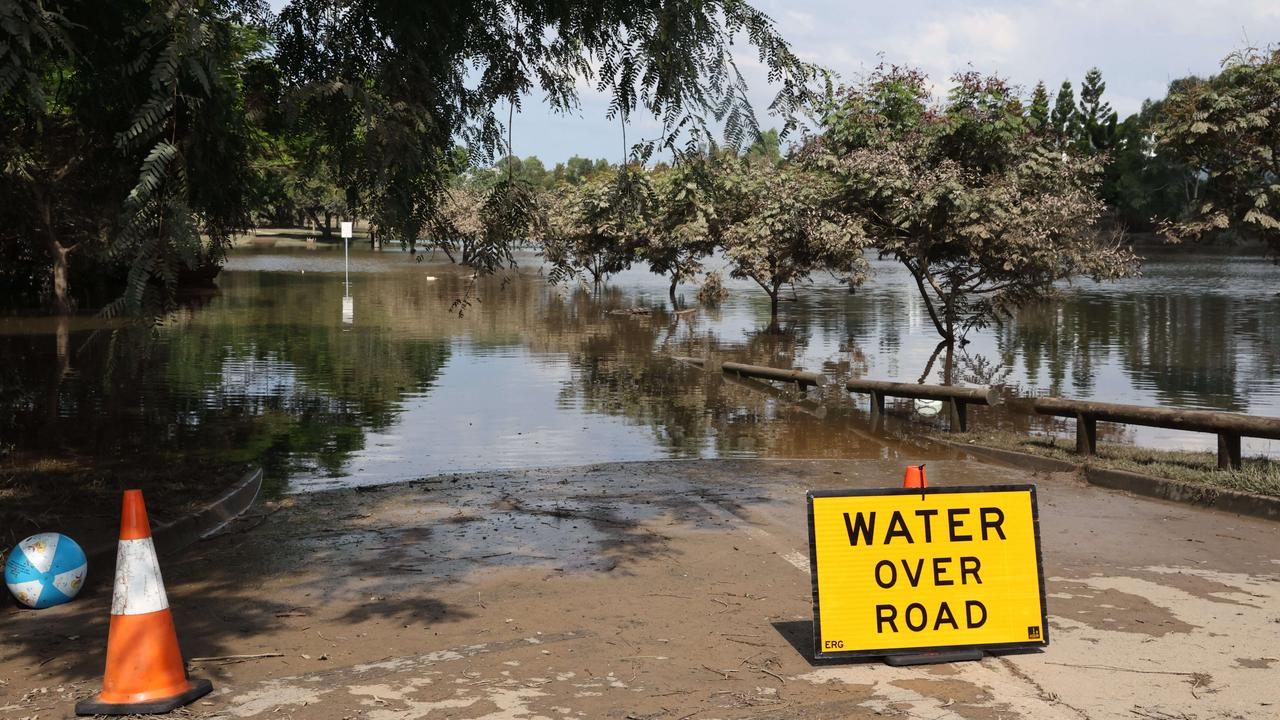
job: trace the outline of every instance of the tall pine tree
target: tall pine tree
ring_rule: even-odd
[[[1050,130],[1056,146],[1061,149],[1069,146],[1079,137],[1079,120],[1077,116],[1073,88],[1069,80],[1064,80],[1061,86],[1054,105],[1050,119]]]
[[[1035,128],[1037,133],[1044,134],[1048,129],[1050,118],[1050,107],[1049,96],[1045,85],[1042,80],[1035,85],[1028,114],[1028,118]]]
[[[1089,70],[1082,84],[1078,112],[1078,121],[1080,129],[1080,145],[1085,151],[1098,152],[1106,151],[1114,144],[1116,133],[1117,115],[1102,98],[1106,85],[1102,78],[1100,70],[1096,67]]]

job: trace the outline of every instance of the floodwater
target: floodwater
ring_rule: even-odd
[[[947,361],[930,362],[937,340],[908,276],[893,263],[874,262],[872,279],[854,294],[830,279],[819,277],[782,305],[782,333],[768,333],[768,299],[750,283],[730,282],[732,294],[718,309],[671,312],[663,279],[636,268],[613,279],[601,293],[547,285],[534,256],[522,257],[520,270],[474,281],[467,270],[391,250],[352,249],[353,323],[342,321],[343,259],[340,248],[245,248],[236,250],[213,291],[154,328],[111,330],[95,319],[0,318],[0,453],[27,449],[88,455],[200,452],[264,464],[269,477],[295,491],[354,484],[383,483],[452,472],[669,458],[728,457],[874,458],[933,455],[901,438],[872,434],[864,396],[849,397],[836,382],[805,397],[758,383],[730,381],[675,361],[672,356],[695,355],[820,370],[835,378],[858,376],[906,381],[943,381]],[[1142,277],[1111,284],[1078,283],[1051,304],[1026,309],[1005,325],[974,332],[949,365],[961,383],[1001,383],[1011,395],[1048,394],[1123,403],[1215,409],[1280,417],[1280,268],[1256,257],[1177,255],[1150,257]],[[1214,448],[1213,435],[1102,425],[1104,439],[1170,448]],[[1070,432],[1071,423],[996,409],[978,409],[970,422],[1022,430]],[[1246,439],[1245,452],[1280,455],[1280,442]]]

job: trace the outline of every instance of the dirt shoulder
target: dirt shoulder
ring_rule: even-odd
[[[191,715],[212,718],[627,718],[636,719],[877,717],[887,715],[940,718],[1260,717],[1280,705],[1272,676],[1280,664],[1273,640],[1280,618],[1280,525],[1092,488],[1065,474],[1034,476],[974,461],[930,461],[931,483],[955,485],[1034,481],[1039,491],[1052,643],[1046,652],[949,665],[894,669],[878,663],[819,665],[809,659],[811,605],[804,499],[806,489],[896,485],[908,457],[874,461],[680,461],[448,476],[399,485],[292,496],[263,506],[221,535],[163,560],[170,601],[194,675],[213,678],[216,693],[191,707]],[[110,588],[101,588],[72,604],[44,612],[0,611],[0,716],[60,715],[100,683]],[[272,657],[195,660],[236,655]]]

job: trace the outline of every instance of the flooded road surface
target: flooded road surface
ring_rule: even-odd
[[[403,720],[525,718],[796,719],[909,717],[942,720],[1109,720],[1115,718],[1271,718],[1277,706],[1275,627],[1280,600],[1280,524],[1100,489],[1070,474],[1038,474],[967,460],[930,461],[930,479],[941,485],[1036,483],[1051,638],[1043,652],[989,656],[978,662],[895,668],[876,660],[841,664],[813,663],[805,494],[811,488],[878,488],[901,471],[902,459],[845,461],[695,460],[498,471],[293,495],[260,506],[216,537],[163,558],[168,597],[193,676],[212,678],[216,691],[187,709],[197,717]],[[0,612],[0,716],[59,716],[101,683],[110,582],[104,580],[73,603],[42,612]]]
[[[671,356],[716,354],[726,359],[904,381],[943,380],[946,362],[929,363],[937,341],[907,276],[894,264],[876,262],[871,281],[855,293],[822,278],[783,304],[783,334],[767,334],[768,300],[752,286],[734,281],[730,298],[717,309],[671,312],[663,279],[637,269],[617,277],[600,293],[546,285],[534,257],[523,257],[520,271],[473,282],[465,268],[412,260],[406,252],[352,249],[353,323],[341,320],[342,253],[323,246],[319,250],[246,248],[236,251],[213,292],[154,328],[105,331],[95,319],[0,319],[0,452],[29,450],[90,456],[198,454],[211,460],[261,462],[270,480],[297,491],[398,481],[452,472],[664,458],[890,458],[914,451],[897,440],[871,435],[863,397],[856,403],[833,384],[805,398],[728,381],[670,360]],[[1257,258],[1171,255],[1148,260],[1143,278],[1108,285],[1078,284],[1052,305],[1028,309],[1002,327],[979,331],[953,361],[953,377],[965,383],[1002,383],[1018,394],[1046,393],[1116,402],[1217,409],[1280,416],[1280,269]],[[1165,447],[1212,449],[1213,436],[1154,429],[1103,427],[1104,439]],[[1054,427],[1046,420],[979,409],[971,422],[1020,429]],[[1246,451],[1280,455],[1280,442],[1246,440]]]

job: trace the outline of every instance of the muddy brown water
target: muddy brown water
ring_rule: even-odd
[[[353,323],[342,322],[342,250],[324,245],[317,249],[254,246],[237,250],[212,291],[152,329],[112,331],[93,319],[0,318],[0,452],[73,453],[91,458],[200,452],[214,461],[261,462],[274,486],[295,491],[399,481],[454,472],[672,458],[881,458],[903,452],[901,441],[870,434],[864,398],[849,398],[834,384],[805,398],[734,383],[672,361],[669,356],[709,354],[756,363],[900,380],[940,379],[944,363],[928,364],[937,340],[909,279],[894,263],[874,262],[871,281],[854,293],[821,276],[782,305],[783,334],[767,334],[768,300],[748,283],[730,282],[732,294],[720,308],[677,313],[668,308],[665,280],[637,268],[619,275],[601,293],[548,285],[533,256],[522,257],[520,271],[474,282],[464,269],[390,250],[352,249]],[[1166,255],[1147,260],[1143,277],[1112,284],[1077,283],[1052,305],[1029,308],[1004,326],[975,332],[955,359],[954,374],[963,382],[1005,383],[1013,394],[1046,393],[1111,401],[1280,415],[1280,270],[1257,257]],[[1213,436],[1114,426],[1102,430],[1109,440],[1178,448],[1213,448]],[[979,409],[974,424],[1070,431],[1069,424]],[[1246,451],[1280,455],[1280,442],[1246,440]]]

